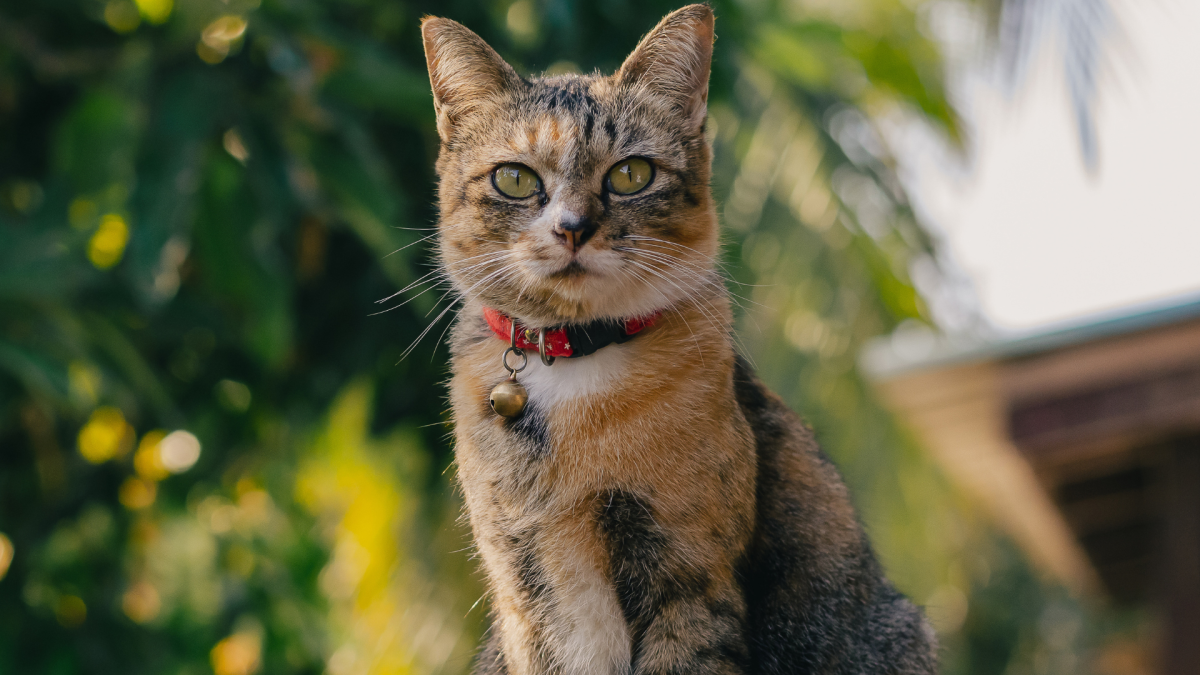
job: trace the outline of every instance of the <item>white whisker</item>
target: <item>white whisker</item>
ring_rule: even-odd
[[[420,238],[393,251],[381,257],[385,259],[410,247],[434,238],[439,234],[435,232]]]

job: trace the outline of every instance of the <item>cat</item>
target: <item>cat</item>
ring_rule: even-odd
[[[799,418],[763,386],[732,346],[730,300],[713,264],[718,255],[718,223],[709,187],[711,155],[704,131],[715,16],[707,5],[690,5],[667,16],[644,38],[616,73],[522,78],[478,36],[454,20],[426,17],[422,29],[440,142],[438,256],[463,303],[451,337],[453,414],[458,482],[491,597],[492,625],[473,672],[480,674],[739,674],[743,673],[910,674],[936,673],[936,638],[919,610],[889,584],[874,556],[839,475]]]

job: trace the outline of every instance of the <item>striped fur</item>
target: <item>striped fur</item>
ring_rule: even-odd
[[[718,226],[708,186],[711,156],[703,132],[714,18],[708,6],[692,5],[665,17],[615,74],[522,79],[475,34],[449,19],[425,19],[423,30],[442,145],[439,161],[440,260],[465,302],[452,337],[453,372],[451,396],[456,427],[458,476],[492,596],[493,626],[475,669],[480,674],[934,673],[934,638],[917,610],[885,581],[852,510],[843,484],[801,421],[758,383],[730,344],[731,315],[726,291],[714,271]],[[535,356],[520,377],[531,398],[522,416],[508,421],[489,410],[487,393],[507,375],[499,364],[506,343],[494,337],[481,317],[487,304],[535,327],[664,312],[657,324],[626,344],[608,346],[594,355],[544,366]],[[626,197],[604,190],[604,177],[614,164],[633,155],[651,161],[657,174],[646,190]],[[504,197],[491,182],[493,169],[516,161],[538,173],[545,191],[522,201]],[[555,236],[555,228],[566,222],[586,222],[596,233],[574,253]]]

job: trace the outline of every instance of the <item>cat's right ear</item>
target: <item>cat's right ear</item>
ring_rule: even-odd
[[[432,87],[438,132],[443,142],[449,141],[458,122],[488,101],[497,97],[507,89],[520,86],[521,80],[514,70],[480,37],[464,26],[452,20],[438,17],[425,17],[421,25],[425,54]]]
[[[642,40],[617,73],[618,81],[653,93],[666,96],[674,102],[689,124],[698,130],[704,124],[707,108],[708,82],[710,73],[714,38],[714,17],[712,9],[706,4],[694,4],[682,8],[668,15]]]

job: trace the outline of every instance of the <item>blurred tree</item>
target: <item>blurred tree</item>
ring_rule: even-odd
[[[448,304],[429,271],[436,136],[417,26],[426,12],[453,17],[478,31],[522,71],[611,70],[674,2],[311,0],[44,0],[0,3],[0,531],[0,673],[454,673],[466,670],[486,617],[451,485],[443,354],[436,346]],[[807,414],[848,476],[884,560],[903,589],[926,602],[947,639],[947,672],[996,673],[1034,663],[1047,648],[1075,655],[1087,631],[1047,644],[1045,621],[1081,621],[1082,609],[1048,590],[979,522],[875,403],[857,373],[854,356],[865,339],[926,315],[908,270],[929,265],[931,245],[908,205],[878,121],[895,113],[916,116],[956,140],[959,127],[944,94],[938,48],[922,31],[912,4],[894,0],[760,2],[721,0],[709,122],[716,155],[714,188],[725,207],[730,281],[743,300],[746,347],[776,389]]]

